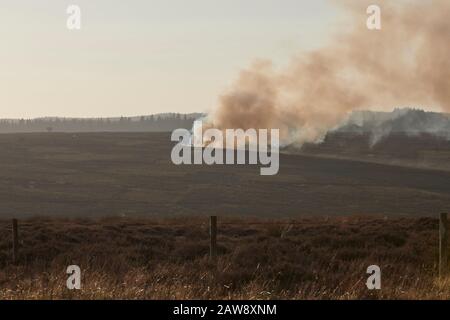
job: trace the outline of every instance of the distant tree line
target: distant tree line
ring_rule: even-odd
[[[188,129],[192,128],[193,122],[203,115],[197,113],[189,114],[167,113],[147,116],[133,117],[105,118],[48,118],[26,119],[0,119],[0,133],[40,132],[168,132],[178,128],[184,128]]]

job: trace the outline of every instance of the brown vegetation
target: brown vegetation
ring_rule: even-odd
[[[203,217],[192,218],[181,217],[168,219],[107,218],[99,219],[55,219],[37,218],[20,221],[20,257],[17,265],[11,265],[11,221],[0,220],[0,299],[241,299],[413,299],[450,299],[450,282],[437,281],[438,239],[438,220],[429,218],[321,217],[290,220],[278,220],[219,218],[219,251],[217,272],[208,261],[208,220]],[[82,291],[69,291],[66,287],[66,267],[72,264],[78,264],[82,270]],[[373,292],[365,287],[367,266],[378,264],[382,270],[382,291]]]

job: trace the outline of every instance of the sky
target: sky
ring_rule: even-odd
[[[269,59],[282,68],[296,52],[321,47],[332,35],[338,23],[339,11],[327,0],[87,0],[62,1],[58,0],[0,0],[0,118],[31,118],[47,116],[80,117],[131,116],[168,112],[206,112],[216,104],[218,98],[237,77],[240,70],[247,67],[256,59]],[[66,26],[68,16],[66,12],[68,5],[78,5],[81,9],[82,30],[70,32]]]

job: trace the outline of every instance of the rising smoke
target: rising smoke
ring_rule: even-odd
[[[338,5],[342,7],[351,25],[350,31],[338,32],[333,41],[321,49],[311,52],[302,52],[295,56],[287,67],[281,70],[276,69],[270,61],[258,61],[248,68],[242,71],[233,86],[220,97],[218,106],[208,116],[209,124],[219,129],[233,128],[280,129],[281,143],[301,145],[306,142],[320,142],[329,130],[340,125],[353,110],[390,110],[398,106],[419,106],[424,109],[450,110],[450,0],[444,0],[380,0],[376,1],[382,11],[382,31],[368,30],[366,26],[366,8],[375,1],[358,0],[341,0]]]

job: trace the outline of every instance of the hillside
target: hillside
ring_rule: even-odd
[[[203,215],[217,214],[226,215],[285,217],[312,215],[375,214],[382,215],[434,215],[448,208],[450,201],[450,172],[412,168],[295,154],[281,154],[279,174],[274,176],[261,176],[257,165],[199,166],[176,166],[171,162],[170,155],[173,144],[168,133],[41,133],[0,135],[0,217],[48,215],[55,216],[96,216]],[[448,153],[448,149],[437,149],[435,155],[445,157]]]
[[[292,146],[285,148],[287,152],[293,153],[354,160],[413,167],[434,169],[450,171],[450,116],[446,114],[407,109],[398,109],[391,113],[385,112],[374,112],[364,111],[352,113],[342,125],[328,133],[322,142],[315,144],[306,144],[299,148]]]
[[[0,119],[0,133],[22,133],[45,132],[169,132],[179,128],[184,128],[188,129],[192,128],[193,121],[203,115],[199,113],[184,114],[170,113],[165,113],[146,116],[128,117],[87,118],[71,118],[49,117],[30,119]]]

